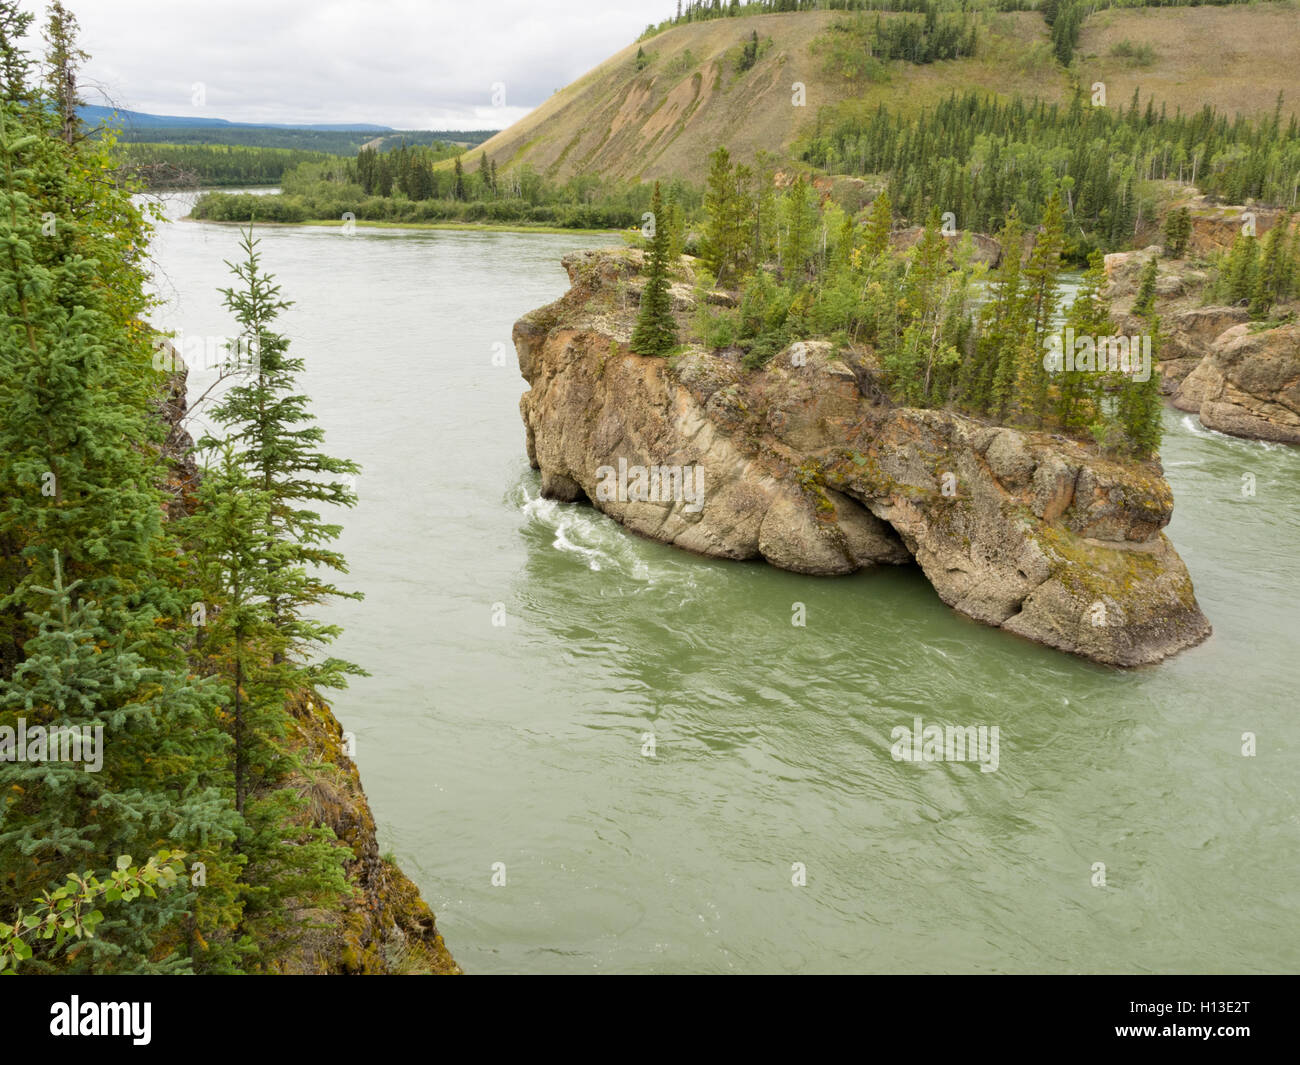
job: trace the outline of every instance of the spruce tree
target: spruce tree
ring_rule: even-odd
[[[863,249],[863,254],[869,262],[889,249],[893,222],[891,203],[887,191],[882,190],[872,202],[867,220]]]
[[[245,863],[237,886],[239,902],[236,935],[252,937],[256,968],[265,969],[303,933],[285,907],[290,899],[297,909],[323,906],[335,908],[350,891],[341,867],[355,856],[324,827],[315,827],[290,775],[309,777],[332,772],[332,767],[304,763],[289,750],[290,702],[311,695],[312,671],[288,655],[293,637],[283,624],[282,604],[300,599],[308,578],[290,541],[265,535],[277,502],[241,464],[228,441],[205,471],[194,514],[183,524],[193,549],[193,579],[206,596],[208,619],[200,649],[201,663],[222,685],[225,722],[231,743],[231,769],[235,809],[241,814],[235,846]]]
[[[1036,424],[1041,424],[1048,407],[1050,379],[1043,362],[1048,334],[1054,326],[1054,319],[1060,304],[1059,277],[1061,256],[1064,246],[1064,219],[1063,206],[1058,192],[1053,191],[1045,204],[1042,224],[1024,270],[1027,321],[1021,344],[1017,376],[1018,402],[1021,412]]]
[[[989,412],[999,421],[1006,420],[1015,399],[1020,350],[1024,340],[1027,299],[1021,259],[1022,224],[1015,210],[1008,214],[999,236],[1003,257],[991,285],[991,296],[984,306],[977,349],[978,371],[969,392],[971,406],[976,410]]]
[[[1144,268],[1140,277],[1138,289],[1132,308],[1132,313],[1139,316],[1146,317],[1153,313],[1157,292],[1158,260],[1154,255]]]
[[[1279,219],[1265,238],[1250,305],[1251,315],[1256,318],[1265,318],[1276,302],[1287,297],[1292,269],[1289,259],[1289,217]]]
[[[676,322],[672,314],[668,275],[668,249],[670,241],[668,227],[665,223],[660,185],[656,182],[652,198],[651,211],[655,224],[646,265],[646,278],[641,297],[639,314],[629,346],[634,353],[650,356],[663,356],[668,354],[679,344]]]
[[[1102,252],[1095,250],[1089,258],[1089,265],[1076,296],[1067,313],[1066,324],[1076,338],[1090,338],[1095,346],[1098,341],[1111,335],[1114,331],[1105,294],[1107,283]],[[1058,378],[1056,405],[1056,414],[1061,430],[1075,432],[1088,428],[1099,415],[1101,398],[1097,383],[1100,377],[1084,368],[1068,369],[1063,366]]]
[[[1171,211],[1167,217],[1165,227],[1165,249],[1170,258],[1181,258],[1186,249],[1192,230],[1192,224],[1190,211],[1186,206]]]
[[[720,285],[738,285],[743,273],[744,260],[749,242],[748,223],[753,207],[746,189],[748,170],[733,166],[727,148],[720,146],[710,156],[710,166],[704,196],[703,250],[705,259]]]
[[[75,16],[64,8],[60,0],[53,0],[50,6],[44,37],[47,46],[46,63],[46,83],[48,96],[55,106],[60,128],[60,137],[69,145],[73,144],[79,135],[80,121],[77,110],[83,103],[78,91],[77,80],[79,68],[90,57],[76,45],[78,25]]]
[[[781,199],[781,220],[784,237],[780,258],[783,277],[793,280],[796,284],[807,280],[809,263],[814,251],[818,229],[818,207],[815,193],[804,175],[799,173]]]
[[[98,769],[90,761],[91,748],[81,747],[82,761],[55,760],[51,748],[43,761],[13,762],[15,751],[4,752],[8,799],[0,810],[0,867],[8,874],[0,884],[0,912],[6,912],[86,868],[107,868],[117,855],[151,853],[163,846],[193,852],[233,839],[238,822],[218,783],[224,746],[212,715],[221,692],[213,682],[191,679],[185,670],[167,671],[148,666],[138,649],[106,628],[104,614],[92,601],[77,598],[80,582],[65,585],[57,554],[52,561],[53,587],[33,589],[47,600],[43,609],[28,616],[34,633],[25,643],[25,659],[9,680],[0,680],[0,726],[16,729],[21,718],[29,736],[39,727],[53,733],[71,730],[93,741],[99,729]],[[130,908],[104,922],[93,939],[79,944],[76,957],[61,957],[47,940],[38,944],[33,971],[188,972],[184,953],[153,960],[159,942],[177,934],[196,893],[180,889]]]
[[[1254,235],[1242,234],[1237,236],[1230,250],[1222,275],[1222,284],[1228,302],[1235,305],[1248,303],[1254,296],[1258,281],[1258,241]]]
[[[1148,329],[1151,340],[1151,373],[1146,381],[1138,381],[1128,378],[1121,378],[1117,408],[1117,418],[1131,452],[1141,458],[1151,457],[1158,451],[1162,436],[1163,401],[1160,392],[1160,374],[1155,368],[1160,357],[1161,329],[1159,316],[1149,318]]]
[[[290,307],[273,276],[264,272],[251,227],[241,235],[242,259],[228,264],[239,284],[222,291],[225,304],[239,325],[237,357],[246,358],[252,370],[225,393],[211,413],[212,420],[227,431],[223,440],[206,436],[199,444],[204,451],[228,443],[238,464],[269,502],[262,522],[265,539],[277,542],[283,565],[302,568],[302,578],[275,592],[270,601],[274,620],[286,642],[275,655],[300,654],[336,638],[338,627],[317,622],[308,612],[333,598],[361,598],[359,593],[343,592],[323,575],[324,571],[347,572],[346,559],[332,547],[342,528],[323,519],[318,506],[352,507],[357,495],[343,478],[358,475],[359,467],[351,461],[332,457],[321,450],[325,433],[310,412],[308,398],[297,391],[297,378],[304,368],[304,360],[290,355],[288,339],[273,328],[281,312]],[[347,673],[361,673],[357,667],[332,657],[310,665],[306,682],[333,687],[345,685]]]
[[[22,43],[34,18],[33,14],[22,10],[18,0],[0,0],[0,101],[16,102],[25,99],[29,91],[28,81],[31,63]]]
[[[50,581],[49,560],[57,550],[69,579],[79,581],[109,615],[114,632],[131,623],[153,633],[153,618],[163,607],[159,578],[162,541],[159,450],[166,430],[150,409],[163,382],[152,368],[152,350],[138,316],[147,305],[141,256],[147,231],[127,192],[99,179],[102,147],[84,142],[72,147],[61,141],[53,109],[0,104],[0,294],[0,306],[9,327],[0,334],[0,562],[0,672],[11,670],[18,660],[24,611],[37,605],[28,593],[35,584]]]

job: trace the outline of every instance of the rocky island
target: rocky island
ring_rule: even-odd
[[[549,499],[590,502],[636,533],[705,555],[738,560],[761,559],[781,568],[811,575],[847,574],[872,565],[917,564],[945,603],[975,620],[1100,663],[1125,667],[1157,662],[1205,639],[1211,626],[1198,606],[1186,567],[1163,532],[1172,515],[1173,496],[1157,462],[1116,461],[1062,436],[1003,427],[947,411],[894,405],[879,384],[880,369],[869,349],[839,349],[821,340],[796,341],[756,371],[692,343],[670,359],[639,356],[629,350],[642,281],[641,251],[578,252],[563,259],[572,286],[560,300],[520,318],[512,331],[522,374],[531,387],[521,400],[528,454]],[[704,505],[601,491],[602,470],[620,463],[650,467],[703,467]],[[697,289],[691,259],[683,256],[671,289],[674,314],[684,319],[700,300],[723,302],[728,294]]]

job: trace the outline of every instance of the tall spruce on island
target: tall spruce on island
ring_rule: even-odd
[[[651,356],[666,356],[679,344],[676,322],[672,314],[668,280],[668,250],[670,242],[669,224],[663,210],[660,185],[656,181],[651,204],[651,213],[654,231],[650,243],[645,285],[642,293],[638,318],[630,343],[631,350],[637,354]]]

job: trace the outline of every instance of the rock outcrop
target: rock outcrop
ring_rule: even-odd
[[[1300,332],[1294,324],[1268,325],[1252,322],[1247,306],[1208,305],[1210,274],[1201,262],[1192,259],[1160,260],[1155,307],[1161,321],[1161,389],[1178,409],[1195,413],[1208,428],[1246,438],[1300,444]],[[1144,320],[1130,313],[1143,267],[1163,249],[1155,247],[1105,256],[1112,319],[1121,335],[1139,334],[1148,328]],[[1240,231],[1244,207],[1209,208],[1202,205],[1193,211],[1194,233],[1200,235],[1201,251],[1223,250]],[[1257,232],[1265,232],[1284,217],[1281,211],[1255,208]],[[1274,307],[1275,321],[1294,317],[1295,306]]]
[[[564,259],[573,287],[557,302],[523,317],[513,330],[521,371],[532,388],[520,399],[528,453],[549,498],[589,501],[635,532],[703,554],[730,559],[760,559],[795,572],[828,575],[914,560],[945,602],[969,617],[1097,662],[1126,666],[1154,662],[1201,641],[1210,633],[1185,567],[1162,531],[1172,515],[1172,494],[1157,464],[1113,463],[1064,438],[989,425],[951,412],[896,407],[884,396],[870,351],[838,352],[827,342],[807,341],[789,346],[761,371],[745,371],[735,359],[693,348],[669,360],[636,356],[627,350],[636,310],[621,298],[634,283],[640,257],[628,252],[580,252]],[[671,471],[694,471],[700,497],[661,491]],[[660,473],[646,490],[610,472],[639,468]]]
[[[1289,324],[1273,328],[1259,328],[1240,323],[1223,332],[1214,342],[1210,351],[1177,389],[1172,402],[1180,409],[1196,413],[1206,427],[1236,436],[1289,443],[1300,443],[1300,326]]]
[[[1168,307],[1161,310],[1161,357],[1157,365],[1161,378],[1161,392],[1166,395],[1173,395],[1184,381],[1212,351],[1218,339],[1231,329],[1249,321],[1248,311],[1243,307],[1211,305],[1179,309]],[[1111,314],[1120,335],[1141,335],[1147,327],[1143,319],[1126,311],[1118,311]]]

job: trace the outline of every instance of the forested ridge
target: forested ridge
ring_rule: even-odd
[[[1300,119],[1283,117],[1283,100],[1269,120],[1228,119],[1208,105],[1195,115],[1168,116],[1134,94],[1126,108],[1095,107],[1081,94],[1067,106],[1017,99],[1004,102],[971,92],[955,96],[912,117],[881,106],[862,115],[849,106],[821,114],[800,151],[801,159],[831,173],[886,176],[894,207],[906,218],[918,222],[933,205],[955,214],[960,228],[991,232],[1014,206],[1024,221],[1037,223],[1048,191],[1059,184],[1067,204],[1070,238],[1082,245],[1112,250],[1131,244],[1143,214],[1150,221],[1157,201],[1144,183],[1158,181],[1188,183],[1228,203],[1244,203],[1248,198],[1294,208],[1300,179]]]
[[[261,148],[227,145],[190,145],[155,143],[136,143],[117,145],[123,176],[152,189],[190,188],[202,185],[220,186],[275,185],[281,182],[285,172],[303,164],[327,162],[335,157],[323,152],[281,148]]]

